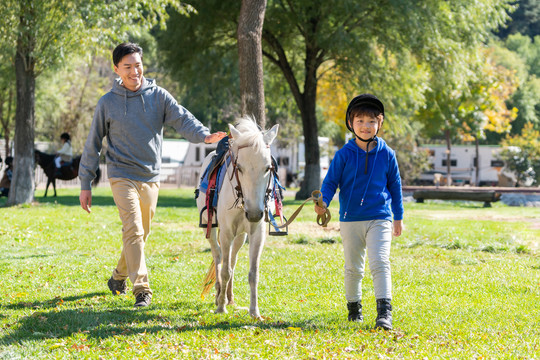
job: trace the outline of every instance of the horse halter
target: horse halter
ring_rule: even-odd
[[[232,207],[238,207],[244,210],[244,198],[241,184],[238,173],[239,173],[238,164],[238,154],[241,149],[248,148],[253,144],[239,146],[236,151],[236,156],[232,151],[232,145],[229,139],[229,146],[228,153],[229,151],[229,156],[232,160],[231,162],[233,167],[231,176],[229,180],[236,179],[237,184],[234,188],[236,192],[236,199]],[[265,193],[265,208],[266,210],[268,198],[271,192],[271,184],[272,176],[270,176],[268,182]],[[273,174],[275,170],[274,165],[272,161],[269,171]],[[240,206],[237,205],[240,201]],[[269,145],[266,146],[269,148]]]

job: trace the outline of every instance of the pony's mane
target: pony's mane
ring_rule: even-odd
[[[267,147],[263,139],[263,135],[261,131],[256,123],[254,119],[248,116],[249,117],[243,117],[237,120],[235,127],[241,134],[241,136],[237,138],[233,139],[233,144],[239,146],[251,146],[254,152],[259,153]]]

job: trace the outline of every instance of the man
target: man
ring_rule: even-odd
[[[143,75],[142,48],[132,43],[122,43],[113,50],[114,71],[120,77],[115,80],[112,90],[99,100],[80,163],[79,176],[81,183],[80,204],[84,210],[90,213],[92,200],[91,189],[91,181],[95,178],[104,136],[107,140],[106,156],[108,175],[114,199],[123,225],[122,232],[123,247],[119,261],[107,283],[113,295],[126,294],[128,276],[133,285],[132,291],[136,298],[135,307],[147,306],[151,303],[152,293],[149,282],[144,253],[144,246],[150,231],[151,222],[155,212],[158,198],[163,132],[163,125],[171,126],[188,140],[195,143],[204,142],[215,143],[227,135],[223,132],[211,133],[190,112],[180,105],[176,101],[166,90],[156,85],[154,79],[146,79]]]

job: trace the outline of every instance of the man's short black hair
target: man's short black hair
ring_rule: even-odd
[[[138,44],[134,43],[122,43],[115,48],[113,52],[113,62],[115,66],[117,66],[124,56],[135,53],[139,53],[142,60],[143,54],[143,50]]]

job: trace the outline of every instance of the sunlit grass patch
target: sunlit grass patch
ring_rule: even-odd
[[[336,204],[332,203],[333,220],[327,230],[318,228],[312,206],[306,207],[285,237],[268,237],[261,260],[259,302],[264,321],[253,321],[245,310],[249,306],[248,265],[248,247],[241,248],[235,275],[235,299],[238,307],[229,307],[229,314],[216,314],[212,294],[201,300],[201,281],[211,261],[208,243],[198,225],[198,216],[191,189],[162,189],[151,235],[146,245],[147,260],[154,297],[149,309],[134,310],[132,295],[112,296],[105,284],[117,262],[121,247],[121,223],[107,187],[95,189],[96,202],[89,216],[77,205],[78,189],[61,189],[56,200],[46,199],[35,205],[2,209],[0,221],[0,272],[3,300],[0,304],[0,358],[217,358],[252,359],[365,358],[534,358],[540,355],[540,302],[540,260],[534,244],[540,237],[540,229],[532,225],[540,216],[540,210],[533,208],[510,208],[498,203],[488,210],[471,205],[428,203],[406,205],[404,235],[393,239],[392,260],[394,330],[387,332],[373,331],[376,313],[372,280],[367,263],[363,289],[364,323],[347,323],[343,279],[343,255]],[[285,214],[291,213],[301,203],[287,198]]]

